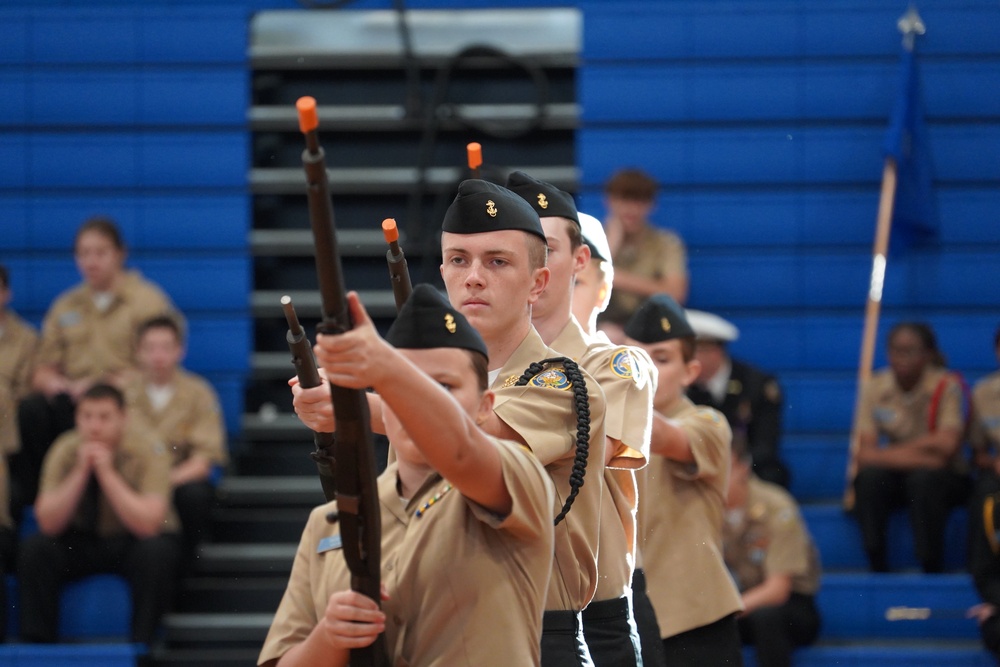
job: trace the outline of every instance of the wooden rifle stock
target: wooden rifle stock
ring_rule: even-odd
[[[381,548],[381,528],[376,469],[367,398],[364,391],[331,384],[331,395],[336,422],[334,449],[336,464],[334,471],[337,511],[344,556],[351,575],[351,589],[366,595],[381,606],[380,574]],[[315,98],[303,97],[297,101],[300,127],[307,145],[301,156],[306,177],[310,220],[314,238],[315,258],[322,304],[322,320],[316,331],[325,335],[343,334],[352,327],[337,242],[324,153],[317,135],[318,121]],[[383,667],[388,664],[384,636],[380,634],[371,646],[351,650],[351,663],[354,667],[365,666]]]
[[[321,386],[322,382],[308,338],[298,319],[291,298],[287,295],[280,298],[288,326],[286,338],[300,386],[305,389]],[[315,450],[309,454],[316,464],[322,488],[327,501],[335,500],[335,484],[333,471],[335,467],[334,450],[334,437],[332,433],[322,433],[313,431]]]
[[[384,236],[389,246],[386,257],[397,313],[399,312],[412,291],[412,286],[405,256],[398,242],[399,235],[395,219],[388,218],[383,221],[382,226]]]

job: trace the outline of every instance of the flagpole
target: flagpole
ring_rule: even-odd
[[[897,184],[897,163],[893,155],[887,155],[884,165],[872,257],[872,264],[857,375],[857,381],[843,503],[844,510],[853,510],[855,500],[853,483],[857,473],[857,456],[860,445],[859,434],[856,427],[861,406],[862,393],[872,374],[877,333],[881,310],[881,303]],[[913,50],[916,36],[925,33],[925,26],[912,3],[907,12],[898,22],[898,27],[903,36],[903,45],[909,52]]]

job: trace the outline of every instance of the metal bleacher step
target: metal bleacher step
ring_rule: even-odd
[[[863,549],[860,529],[854,517],[844,511],[838,502],[807,503],[800,506],[803,517],[821,555],[824,571],[847,570],[865,570],[869,565]],[[914,553],[912,531],[907,513],[898,510],[890,516],[887,539],[889,564],[890,568],[895,571],[919,568]],[[955,508],[949,517],[945,533],[945,570],[950,571],[964,570],[967,562],[968,517],[965,508]]]
[[[220,542],[254,541],[258,543],[297,542],[305,525],[311,508],[300,507],[288,508],[264,507],[260,508],[219,508],[213,514],[214,524],[213,537]],[[322,493],[318,492],[317,504],[322,503]],[[315,487],[320,488],[314,474],[313,479]]]
[[[328,168],[329,190],[332,195],[345,194],[365,194],[380,195],[409,193],[420,177],[419,169],[412,167],[353,167],[349,168]],[[249,176],[251,191],[255,194],[301,194],[305,186],[305,176],[301,167],[281,167],[277,168],[253,168]],[[579,180],[579,170],[573,166],[511,166],[510,171],[522,169],[530,171],[534,177],[551,183],[563,189],[574,189]],[[431,167],[424,171],[424,179],[428,192],[439,192],[453,188],[460,180],[467,177],[466,167]]]
[[[287,584],[287,576],[274,576],[272,577],[239,578],[227,577],[202,577],[187,579],[182,586],[178,613],[273,613],[279,602]]]
[[[154,652],[155,664],[160,667],[245,667],[256,664],[260,649],[260,645],[238,648],[211,648],[207,647],[187,648],[171,647],[169,651]]]
[[[383,105],[358,105],[322,106],[318,111],[320,125],[325,129],[341,131],[418,131],[424,128],[427,120],[423,117],[409,117],[404,105],[398,104]],[[526,122],[533,119],[538,110],[534,104],[456,104],[453,108],[453,118],[441,118],[441,130],[457,130],[463,127],[454,117],[473,122]],[[289,106],[255,106],[249,111],[248,118],[251,128],[256,131],[298,131],[297,111]],[[577,103],[550,103],[542,106],[542,117],[539,130],[571,130],[579,126],[580,108]]]
[[[315,249],[312,231],[308,229],[255,229],[250,232],[250,244],[253,254],[259,256],[313,256]],[[388,246],[380,229],[338,229],[336,233],[339,253],[343,256],[357,256],[366,257],[385,252]],[[401,243],[405,245],[405,236],[401,234]]]
[[[199,576],[229,576],[233,577],[268,576],[287,576],[290,571],[298,543],[248,543],[208,544],[200,546],[194,566],[194,573]]]
[[[323,502],[322,492],[315,476],[265,476],[256,477],[244,476],[226,478],[220,485],[218,493],[221,505],[229,507],[262,507],[266,508],[293,507],[311,507]]]
[[[173,645],[189,645],[207,642],[217,645],[260,647],[275,614],[271,613],[182,613],[169,614],[164,617],[164,624]]]
[[[251,308],[255,317],[274,317],[281,316],[280,299],[286,295],[291,297],[299,318],[318,318],[321,314],[321,298],[318,290],[270,290],[262,289],[253,291],[251,298]],[[395,314],[395,302],[390,288],[382,290],[357,290],[361,300],[372,317],[389,317]]]

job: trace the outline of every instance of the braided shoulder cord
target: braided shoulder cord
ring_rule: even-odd
[[[589,451],[590,422],[589,398],[585,381],[576,362],[566,357],[559,357],[532,363],[516,382],[515,386],[524,386],[535,376],[542,372],[547,364],[561,363],[572,386],[574,395],[573,406],[577,418],[576,449],[572,471],[570,475],[570,491],[561,510],[554,520],[554,525],[558,525],[563,520],[573,504],[584,482]]]

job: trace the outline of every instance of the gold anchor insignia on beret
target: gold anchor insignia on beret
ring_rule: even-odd
[[[537,195],[538,205],[543,209],[547,209],[549,204],[546,197],[543,192]]]
[[[495,205],[495,202],[491,200],[487,200],[486,211],[490,217],[496,217],[498,211]]]
[[[661,319],[661,326],[664,332],[668,332],[671,330],[671,326],[669,320],[665,317]]]
[[[455,333],[457,329],[455,319],[451,313],[447,313],[444,315],[445,327],[449,333]]]

